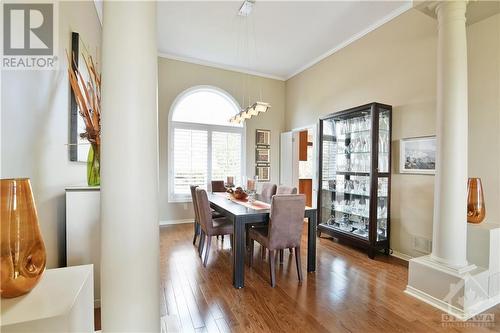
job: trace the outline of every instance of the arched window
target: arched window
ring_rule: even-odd
[[[179,95],[172,105],[170,112],[169,135],[170,141],[169,148],[169,201],[180,202],[190,200],[190,194],[189,185],[197,185],[208,190],[208,184],[213,180],[225,180],[227,176],[235,176],[235,182],[239,185],[243,173],[244,129],[242,125],[230,123],[229,119],[240,111],[238,103],[226,92],[218,88],[206,86],[198,86],[187,90]]]

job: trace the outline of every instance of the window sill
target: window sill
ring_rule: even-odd
[[[168,202],[169,203],[191,203],[192,201],[191,197],[169,197]]]

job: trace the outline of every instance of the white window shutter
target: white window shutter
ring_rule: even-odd
[[[208,153],[207,149],[208,135],[207,131],[187,129],[174,128],[174,132],[173,136],[174,140],[173,163],[174,171],[173,192],[175,196],[186,196],[190,195],[189,185],[197,185],[206,189],[208,174],[207,157]]]
[[[226,180],[226,176],[233,176],[236,184],[241,184],[242,163],[241,158],[241,148],[242,137],[240,133],[219,132],[215,131],[212,134],[212,176],[212,180]]]

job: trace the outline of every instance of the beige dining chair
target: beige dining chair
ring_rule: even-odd
[[[211,181],[211,190],[213,193],[218,192],[226,192],[226,187],[225,189],[224,181],[220,180],[215,180]]]
[[[193,245],[195,245],[197,237],[197,236],[201,234],[200,222],[199,214],[198,216],[197,202],[195,197],[195,193],[196,189],[199,186],[195,185],[190,185],[190,189],[193,207],[195,217],[194,220],[194,230]],[[211,210],[212,218],[218,218],[223,217],[221,214],[215,211]],[[200,243],[198,248],[199,256],[201,256],[201,235],[200,237]]]
[[[297,189],[298,188],[289,186],[283,185],[281,185],[277,187],[276,195],[289,194],[297,194]],[[281,263],[283,263],[284,255],[284,250],[280,250],[279,253],[280,264]],[[289,248],[290,253],[293,253],[293,249],[291,248]]]
[[[298,188],[289,186],[283,185],[279,185],[281,186],[278,186],[276,191],[276,195],[285,194],[297,194],[297,189]]]
[[[299,282],[302,282],[302,275],[300,251],[301,238],[304,220],[305,202],[305,196],[301,194],[297,195],[278,195],[272,196],[269,221],[267,228],[251,228],[249,231],[249,265],[251,268],[253,261],[253,257],[254,241],[256,241],[269,250],[269,262],[271,286],[275,287],[275,252],[287,248],[294,248],[298,276]]]
[[[270,202],[272,198],[276,193],[277,189],[277,185],[269,182],[265,183],[263,183],[262,186],[260,194],[260,198],[264,201]],[[246,229],[247,235],[249,234],[248,233],[251,228],[257,228],[266,227],[260,223],[254,224],[249,223],[251,224],[247,224]],[[262,257],[264,260],[265,256],[265,248],[262,244]],[[247,237],[247,246],[249,241],[249,240],[248,236]]]
[[[271,200],[272,196],[276,194],[277,187],[276,184],[268,183],[263,183],[260,195],[264,200],[269,201]]]
[[[200,253],[202,254],[205,241],[205,236],[207,242],[203,264],[206,268],[210,251],[211,242],[212,236],[225,235],[230,235],[231,239],[231,244],[233,244],[232,238],[233,232],[233,225],[227,218],[212,218],[212,214],[210,208],[207,193],[204,189],[196,188],[195,194],[197,205],[198,214],[201,231],[201,236],[200,241],[201,249]]]

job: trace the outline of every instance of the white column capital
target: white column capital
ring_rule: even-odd
[[[440,24],[446,21],[455,20],[461,20],[465,23],[466,18],[465,15],[468,3],[468,0],[458,0],[456,1],[438,1],[433,4],[434,10],[437,16],[438,20]]]
[[[458,13],[458,17],[460,17],[460,13],[463,9],[464,13],[466,8],[469,2],[468,0],[452,0],[454,1],[446,0],[441,1],[431,0],[413,0],[413,7],[418,10],[427,15],[436,19],[437,19],[438,15],[438,11],[441,11],[441,13],[450,11],[454,11]]]

